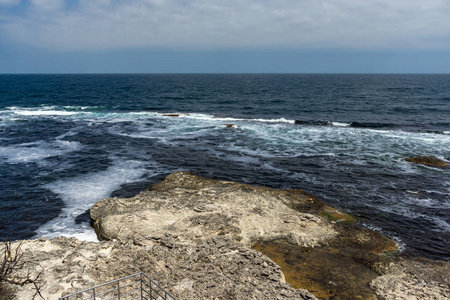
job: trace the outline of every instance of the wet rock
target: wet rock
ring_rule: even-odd
[[[253,249],[260,251],[278,264],[285,275],[286,281],[296,288],[304,288],[309,290],[321,299],[339,299],[343,300],[362,299],[377,299],[375,292],[369,288],[369,283],[378,276],[375,266],[385,259],[377,254],[397,250],[397,245],[391,240],[374,231],[358,226],[353,222],[346,222],[349,218],[343,218],[341,223],[336,223],[335,229],[339,234],[325,245],[314,247],[302,247],[281,241],[274,241],[258,242],[253,245]],[[332,210],[328,207],[327,211]]]
[[[406,158],[405,161],[411,162],[413,163],[422,164],[433,167],[447,167],[448,165],[446,162],[440,159],[436,158],[432,156],[418,156],[416,157]]]
[[[75,223],[77,224],[86,223],[90,224],[91,220],[90,215],[90,210],[86,210],[85,212],[79,215],[75,218]]]
[[[175,113],[165,113],[167,114],[163,114],[163,116],[172,117],[186,116],[190,116],[190,114],[188,113],[181,113],[183,114]]]
[[[377,299],[375,293],[368,285],[370,281],[377,277],[377,273],[353,258],[355,253],[352,249],[327,246],[315,248],[304,248],[289,244],[282,241],[274,241],[266,243],[255,243],[254,249],[260,251],[266,255],[279,265],[285,276],[287,282],[291,284],[294,288],[306,288],[317,296],[317,298],[330,300],[335,299],[345,300],[362,299]]]

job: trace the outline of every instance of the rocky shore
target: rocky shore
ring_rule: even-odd
[[[46,299],[58,299],[62,294],[74,292],[114,279],[142,271],[179,299],[446,299],[450,298],[450,263],[419,258],[403,258],[395,256],[396,246],[393,241],[373,231],[357,226],[355,218],[328,206],[312,195],[300,190],[278,190],[204,178],[188,172],[177,172],[136,196],[128,199],[110,198],[98,201],[90,211],[95,230],[102,241],[97,243],[79,241],[73,238],[42,239],[23,241],[24,259],[38,263],[44,268],[42,293]],[[18,289],[18,299],[30,299],[33,293],[32,285]]]

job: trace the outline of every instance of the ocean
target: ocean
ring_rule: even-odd
[[[24,239],[41,237],[72,236],[86,240],[97,240],[89,221],[88,209],[98,200],[107,197],[131,197],[173,172],[183,170],[211,178],[279,188],[303,189],[317,196],[326,203],[357,216],[360,223],[396,240],[405,255],[415,255],[450,261],[450,168],[441,169],[407,163],[404,158],[428,155],[450,161],[450,75],[250,74],[142,74],[99,75],[0,75],[0,238]]]

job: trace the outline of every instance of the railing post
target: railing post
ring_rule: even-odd
[[[152,292],[152,285],[151,287],[152,282],[153,281],[149,280],[150,295],[150,299],[153,299]]]
[[[120,300],[120,280],[118,280],[117,284],[118,282],[118,300]]]
[[[95,288],[93,288],[93,299],[96,300]]]
[[[143,276],[141,271],[140,276],[140,288],[141,300],[143,299]]]

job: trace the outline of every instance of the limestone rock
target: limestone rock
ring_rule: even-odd
[[[448,165],[446,162],[440,159],[436,158],[432,156],[418,156],[416,157],[406,158],[405,161],[411,162],[413,163],[422,164],[433,167],[447,167]]]
[[[450,262],[434,261],[423,258],[414,258],[412,259],[401,259],[390,264],[386,269],[384,274],[371,281],[370,285],[377,295],[379,299],[391,300],[396,299],[428,299],[433,300],[450,299]]]
[[[384,262],[378,254],[395,246],[392,241],[376,233],[353,224],[354,220],[347,215],[329,207],[312,195],[300,190],[279,190],[230,182],[207,179],[188,172],[176,172],[166,177],[164,181],[153,185],[149,190],[129,199],[109,198],[98,201],[90,211],[94,226],[98,234],[104,241],[96,243],[61,237],[50,240],[43,239],[23,241],[24,259],[38,263],[44,270],[42,293],[46,299],[58,299],[61,295],[74,292],[142,271],[179,299],[317,299],[310,292],[300,289],[296,290],[286,282],[280,267],[266,256],[249,248],[257,242],[267,242],[279,240],[315,254],[314,249],[336,253],[337,260],[342,253],[350,251],[350,258],[370,267],[381,276],[372,280],[370,285],[380,299],[443,299],[449,297],[450,263],[429,261],[424,259],[401,259]],[[18,299],[32,299],[33,287],[28,285],[18,290]]]
[[[277,190],[230,182],[207,179],[188,172],[176,172],[166,177],[165,181],[153,185],[150,190],[129,199],[108,198],[97,202],[91,210],[91,216],[98,234],[104,239],[134,239],[142,237],[162,237],[168,234],[176,236],[186,244],[198,239],[203,240],[219,235],[228,237],[249,247],[254,241],[281,239],[306,247],[315,247],[327,242],[336,236],[336,232],[329,221],[314,213],[325,205],[313,196],[303,191],[287,190]]]
[[[279,266],[263,255],[223,236],[219,236],[199,241],[190,245],[180,244],[178,238],[169,237],[112,242],[108,241],[98,242],[82,242],[75,239],[62,237],[51,240],[42,239],[24,241],[22,247],[25,253],[24,259],[37,261],[44,269],[42,293],[47,300],[56,300],[63,294],[70,294],[87,288],[142,271],[178,299],[317,299],[306,290],[296,290],[286,283]],[[32,286],[26,285],[18,290],[18,299],[31,299],[33,292]]]

